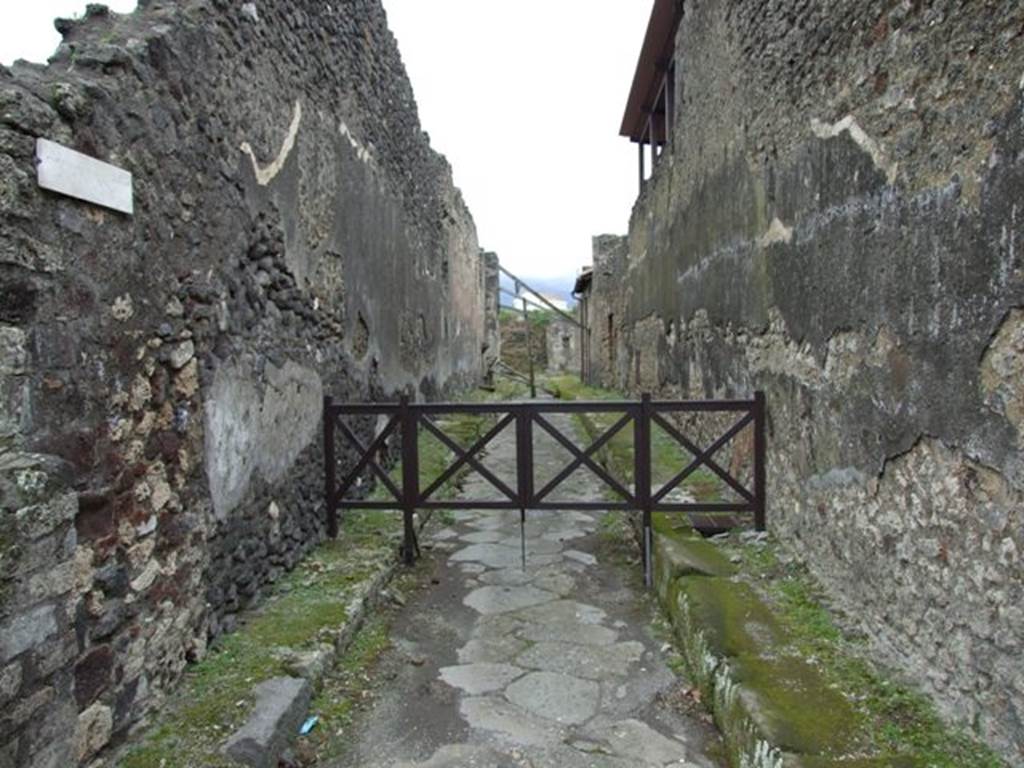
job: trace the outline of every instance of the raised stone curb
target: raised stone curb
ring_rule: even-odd
[[[259,683],[255,689],[257,700],[254,710],[245,724],[229,738],[222,750],[227,756],[240,763],[256,768],[276,768],[278,758],[296,734],[308,708],[313,693],[309,681],[301,678],[279,677]]]
[[[346,621],[335,634],[333,643],[325,643],[307,651],[284,650],[288,657],[285,664],[293,678],[275,678],[258,685],[253,689],[258,701],[247,722],[225,741],[222,752],[236,762],[256,768],[275,768],[279,758],[298,736],[299,727],[307,715],[313,693],[337,659],[347,651],[365,622],[369,610],[380,604],[384,592],[400,566],[396,555],[394,560],[362,586],[350,600],[346,610]],[[429,515],[422,518],[417,530],[422,531],[429,519]],[[292,699],[288,699],[292,686],[298,691]],[[292,701],[288,709],[282,709],[285,701]],[[287,686],[280,681],[290,681]],[[273,721],[278,725],[271,728]]]
[[[825,682],[818,669],[788,649],[789,638],[768,607],[750,585],[732,578],[736,570],[716,549],[691,531],[673,529],[662,522],[654,531],[654,568],[656,593],[670,620],[693,678],[723,735],[731,765],[746,768],[827,768],[853,764],[843,760],[850,735],[857,727],[857,715],[844,697]]]

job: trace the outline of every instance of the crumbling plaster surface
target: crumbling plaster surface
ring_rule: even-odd
[[[1006,2],[929,6],[909,2],[772,5],[752,1],[688,4],[676,41],[677,111],[675,144],[641,194],[631,218],[628,254],[609,276],[595,268],[594,293],[619,291],[623,305],[614,358],[629,360],[604,380],[612,385],[699,397],[740,395],[766,389],[770,411],[769,526],[811,567],[888,662],[933,693],[942,709],[1014,759],[1024,757],[1024,687],[1019,668],[1022,646],[1024,464],[1021,421],[1021,314],[1024,298],[1020,200],[1024,197],[1023,9]]]
[[[223,366],[217,370],[205,405],[206,469],[214,511],[219,518],[225,518],[248,494],[252,474],[256,472],[269,484],[279,483],[300,454],[317,438],[323,391],[321,379],[316,372],[288,361],[281,370],[270,364],[265,371],[265,391],[261,394],[253,383],[251,371],[245,367]]]
[[[188,661],[203,656],[208,640],[232,628],[237,613],[324,536],[319,427],[323,394],[354,400],[409,394],[429,398],[478,380],[493,318],[485,317],[485,274],[472,218],[453,184],[447,162],[431,150],[418,121],[413,96],[380,2],[261,2],[244,6],[224,0],[142,1],[139,12],[121,17],[91,5],[82,20],[58,22],[64,41],[49,66],[0,67],[0,639],[0,765],[65,766],[90,762],[107,743],[118,739],[176,683]],[[38,189],[33,163],[36,137],[49,138],[133,173],[135,214],[130,217]],[[356,430],[364,439],[374,426],[361,423]]]
[[[544,330],[546,347],[547,372],[556,373],[570,373],[579,374],[580,368],[579,328],[568,320],[560,317],[553,317]]]

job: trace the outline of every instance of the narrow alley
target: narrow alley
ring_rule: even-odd
[[[667,703],[665,696],[682,683],[668,667],[659,642],[651,635],[652,606],[640,597],[639,569],[602,561],[600,513],[529,512],[525,527],[526,568],[522,568],[519,512],[472,511],[455,514],[455,524],[437,531],[424,545],[435,553],[431,587],[409,602],[394,622],[391,650],[384,655],[374,675],[391,676],[373,708],[359,716],[346,737],[352,746],[335,768],[367,767],[439,768],[443,766],[601,768],[680,765],[707,768],[720,764],[708,756],[718,736],[701,717],[680,714]],[[510,428],[494,439],[484,463],[501,477],[515,470],[515,434]],[[567,463],[567,453],[555,441],[538,438],[534,447],[537,466],[552,475]],[[563,485],[559,498],[598,499],[601,486],[580,469]],[[468,477],[461,496],[480,500],[497,491],[475,473]],[[572,434],[571,416],[558,414],[550,419],[559,430]]]

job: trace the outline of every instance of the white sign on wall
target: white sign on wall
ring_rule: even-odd
[[[39,138],[36,144],[37,178],[40,187],[128,214],[133,214],[132,173],[66,147],[50,140]]]

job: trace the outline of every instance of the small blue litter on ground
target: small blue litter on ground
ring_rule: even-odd
[[[303,723],[300,729],[300,735],[305,735],[311,732],[312,730],[317,724],[319,720],[318,716],[309,716]]]

